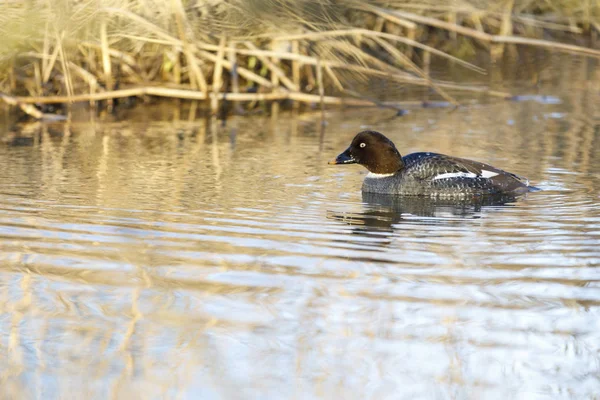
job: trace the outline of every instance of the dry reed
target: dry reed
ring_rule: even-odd
[[[352,0],[314,2],[306,0],[259,0],[251,2],[196,1],[174,0],[167,2],[154,0],[81,2],[73,0],[47,1],[33,0],[29,2],[3,2],[0,6],[0,34],[4,37],[0,55],[0,98],[37,119],[52,117],[44,113],[44,104],[105,101],[110,108],[114,99],[133,96],[153,96],[208,101],[213,114],[217,112],[220,101],[247,102],[291,100],[295,102],[356,105],[381,105],[385,103],[350,90],[353,79],[375,77],[409,85],[428,86],[436,97],[457,105],[456,90],[482,92],[492,96],[509,97],[508,93],[437,81],[428,72],[431,57],[441,57],[481,73],[485,70],[420,41],[431,28],[470,39],[494,56],[507,45],[526,45],[600,58],[600,49],[538,38],[541,31],[582,35],[595,32],[600,26],[600,6],[597,2],[509,0],[499,3],[481,0],[464,0],[457,6],[445,6],[433,1],[377,1],[368,3]]]

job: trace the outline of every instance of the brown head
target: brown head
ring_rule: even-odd
[[[330,161],[329,164],[352,164],[356,163],[362,165],[369,171],[376,174],[387,174],[394,173],[402,169],[404,165],[400,154],[393,143],[381,133],[374,131],[362,131],[355,136],[349,147],[334,160]]]

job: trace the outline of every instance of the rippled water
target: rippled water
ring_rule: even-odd
[[[397,119],[390,110],[354,109],[327,112],[327,126],[322,130],[318,112],[231,118],[225,127],[201,120],[187,121],[185,111],[166,106],[125,112],[120,122],[110,118],[82,119],[69,125],[6,124],[0,135],[0,388],[1,398],[137,398],[278,399],[282,398],[407,399],[494,399],[597,398],[600,388],[600,117],[597,71],[579,59],[557,79],[552,74],[535,94],[515,102],[491,100],[453,111],[446,109],[419,109]],[[492,199],[476,203],[456,203],[360,195],[360,184],[366,172],[358,166],[329,166],[326,162],[345,148],[355,133],[364,128],[381,130],[394,140],[401,152],[435,151],[481,160],[525,176],[544,190],[516,199]],[[514,89],[529,87],[517,80]]]

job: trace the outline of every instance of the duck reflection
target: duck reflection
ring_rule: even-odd
[[[385,231],[392,232],[393,225],[407,222],[431,225],[447,224],[452,221],[481,218],[481,211],[487,207],[508,207],[513,205],[518,196],[513,195],[495,195],[481,196],[465,199],[445,199],[410,196],[397,196],[362,192],[362,199],[365,211],[356,213],[344,213],[330,212],[327,217],[357,227],[357,233],[368,233],[372,231]]]

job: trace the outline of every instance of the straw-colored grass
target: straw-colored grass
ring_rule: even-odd
[[[508,0],[504,1],[466,0],[443,3],[431,0],[417,2],[409,0],[363,2],[356,0],[333,0],[318,2],[303,0],[235,0],[226,2],[221,0],[88,0],[26,1],[8,0],[0,3],[0,93],[7,104],[16,105],[35,118],[44,118],[43,111],[25,104],[84,101],[94,105],[101,100],[110,102],[128,92],[133,96],[150,95],[207,100],[214,114],[222,98],[234,101],[292,100],[298,102],[338,104],[382,104],[376,99],[367,99],[353,89],[353,80],[375,77],[407,85],[429,86],[438,98],[456,105],[455,91],[487,91],[483,89],[434,81],[425,70],[432,57],[443,57],[480,73],[486,73],[481,68],[449,54],[447,48],[433,47],[422,41],[434,30],[439,35],[449,35],[450,41],[470,39],[476,48],[495,56],[507,44],[538,46],[553,51],[571,52],[600,58],[598,49],[541,38],[543,33],[595,36],[600,26],[600,4],[595,1],[558,0]],[[505,97],[510,94],[488,91],[489,95]]]

